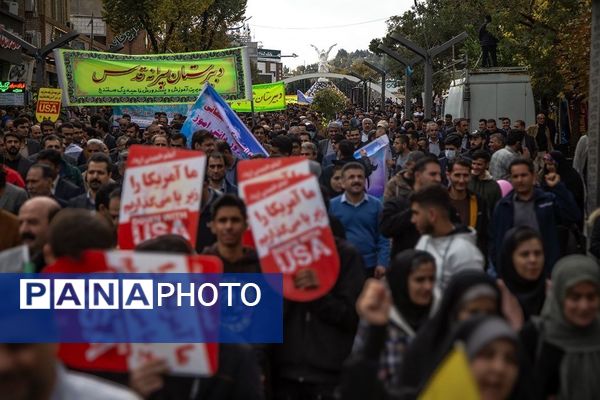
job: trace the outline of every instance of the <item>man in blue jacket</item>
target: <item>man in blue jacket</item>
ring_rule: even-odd
[[[379,199],[365,193],[366,176],[363,164],[356,162],[349,162],[342,167],[342,183],[344,190],[343,194],[331,200],[329,209],[332,215],[339,219],[346,231],[347,240],[354,245],[362,256],[366,266],[366,275],[381,278],[384,274],[389,262],[390,250],[389,240],[382,235],[379,229],[379,222],[383,208]]]
[[[499,268],[498,257],[506,232],[514,226],[528,226],[538,231],[542,236],[545,255],[545,273],[549,275],[560,254],[560,244],[558,238],[558,225],[571,225],[582,217],[573,197],[564,184],[560,182],[560,176],[554,173],[547,174],[545,178],[547,191],[535,186],[536,176],[533,163],[526,159],[519,158],[512,161],[509,168],[513,190],[499,201],[494,211],[491,227],[491,235],[492,239],[490,249],[491,261]],[[503,271],[497,271],[501,276]]]

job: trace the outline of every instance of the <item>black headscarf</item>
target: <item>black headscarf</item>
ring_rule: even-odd
[[[498,264],[501,268],[499,272],[507,287],[517,298],[523,310],[525,319],[529,319],[532,315],[539,315],[543,306],[545,299],[545,292],[546,288],[545,277],[543,270],[538,279],[534,281],[527,280],[519,275],[514,266],[513,259],[513,255],[519,245],[524,242],[533,239],[537,239],[543,243],[539,233],[531,228],[522,226],[513,228],[506,233],[503,243],[502,250],[498,256]]]
[[[498,315],[501,313],[501,295],[493,279],[482,271],[472,270],[466,270],[453,275],[444,293],[439,307],[432,318],[426,322],[408,348],[405,354],[401,371],[401,381],[409,393],[417,393],[427,378],[433,371],[441,359],[447,347],[449,336],[457,324],[458,313],[465,294],[475,287],[483,286],[491,290],[496,294]]]
[[[409,294],[408,281],[411,274],[420,266],[426,263],[431,263],[435,266],[435,260],[428,252],[409,249],[401,252],[394,258],[390,266],[387,276],[388,284],[391,291],[394,304],[398,311],[404,319],[411,327],[416,332],[427,320],[431,310],[432,304],[424,306],[415,304],[410,298]]]
[[[534,380],[531,373],[532,367],[524,352],[516,333],[505,320],[497,316],[476,316],[460,323],[456,327],[452,332],[448,334],[449,339],[445,344],[444,350],[441,354],[440,362],[453,350],[458,342],[463,344],[467,357],[471,360],[487,345],[498,339],[503,339],[511,342],[516,346],[519,371],[517,379],[514,384],[509,399],[516,400],[537,398],[537,394],[534,386]]]

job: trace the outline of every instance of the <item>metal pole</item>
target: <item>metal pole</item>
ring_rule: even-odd
[[[386,85],[386,74],[382,74],[381,79],[382,77],[381,87],[382,85],[381,96],[381,108],[382,112],[384,110],[386,97],[385,95]]]
[[[431,118],[432,114],[432,99],[433,91],[432,87],[433,71],[433,64],[431,58],[428,58],[424,65],[424,97],[423,101],[424,109],[424,114],[425,118]]]
[[[412,116],[412,109],[411,105],[412,93],[412,76],[408,74],[408,71],[406,71],[405,78],[405,118],[409,120]],[[408,66],[407,69],[409,68]]]
[[[365,79],[363,82],[363,110],[368,111],[367,96],[367,82]]]
[[[591,37],[590,65],[589,102],[588,147],[588,186],[587,208],[588,214],[592,212],[600,205],[600,190],[597,189],[600,182],[600,176],[599,171],[600,165],[599,161],[600,155],[600,0],[593,0],[592,4]]]

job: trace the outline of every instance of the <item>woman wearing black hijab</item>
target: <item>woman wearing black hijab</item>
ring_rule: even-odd
[[[393,259],[386,277],[391,298],[387,324],[378,327],[372,325],[365,319],[361,319],[354,345],[352,355],[346,363],[345,374],[342,387],[354,397],[357,393],[355,386],[360,385],[360,381],[354,378],[344,379],[350,375],[354,376],[353,370],[362,379],[368,379],[367,375],[371,375],[371,379],[381,381],[386,391],[392,393],[397,392],[401,384],[399,380],[399,371],[406,348],[415,336],[417,331],[424,325],[437,305],[438,296],[435,292],[435,260],[429,253],[410,249],[401,252]],[[376,367],[367,371],[366,364],[378,363]],[[369,285],[385,286],[383,283],[371,281]],[[375,336],[380,340],[376,344],[371,341]]]
[[[427,378],[433,371],[439,362],[447,344],[449,334],[460,322],[468,319],[475,315],[501,315],[502,310],[501,301],[501,293],[493,279],[482,271],[468,270],[454,275],[445,291],[439,307],[435,314],[422,328],[406,351],[400,377],[405,395],[416,394],[423,386]]]
[[[529,400],[536,397],[530,373],[530,365],[524,357],[522,351],[517,334],[505,320],[497,316],[478,316],[462,322],[453,331],[437,366],[442,365],[443,361],[459,345],[465,353],[470,371],[480,399],[485,400],[514,400],[525,399]],[[434,370],[419,394],[426,392],[431,379],[436,375]],[[466,393],[466,388],[462,387],[446,388],[450,391],[458,389]]]
[[[503,248],[499,255],[497,264],[500,268],[499,273],[504,283],[510,291],[517,299],[523,311],[525,321],[532,316],[540,315],[545,299],[546,285],[544,273],[544,252],[542,239],[539,233],[531,228],[522,226],[514,228],[508,231],[503,242]]]

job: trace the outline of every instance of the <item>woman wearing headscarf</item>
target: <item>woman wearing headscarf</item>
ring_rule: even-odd
[[[406,351],[400,374],[403,394],[410,396],[416,394],[436,367],[448,341],[448,336],[459,323],[466,320],[475,315],[502,315],[502,302],[501,293],[493,279],[482,271],[468,270],[457,274],[452,277],[444,293],[439,307],[432,318],[424,325]]]
[[[529,398],[524,396],[526,388],[523,383],[519,384],[519,378],[521,367],[520,347],[517,334],[505,320],[496,316],[482,316],[469,319],[461,323],[457,328],[448,343],[445,351],[441,356],[438,366],[442,363],[447,356],[455,349],[458,344],[462,345],[468,359],[469,367],[481,399],[486,400],[502,400],[522,398]],[[427,382],[420,392],[426,391],[429,382]],[[435,376],[434,370],[429,378]]]
[[[558,261],[553,271],[552,287],[547,297],[540,319],[533,319],[523,330],[521,335],[524,343],[535,363],[536,385],[541,391],[541,399],[555,398],[561,400],[586,400],[597,399],[600,392],[600,321],[599,317],[600,303],[600,271],[597,262],[590,257],[581,255],[570,255]]]
[[[546,285],[544,271],[544,253],[543,244],[540,234],[532,228],[522,226],[510,229],[504,238],[502,251],[499,255],[497,265],[501,267],[498,272],[505,285],[517,299],[523,311],[524,317],[527,321],[531,316],[539,315],[545,300]]]
[[[438,295],[435,289],[435,259],[428,252],[413,250],[404,250],[393,259],[386,277],[391,299],[387,324],[379,326],[370,325],[366,319],[361,319],[352,354],[346,363],[342,387],[344,392],[351,393],[344,397],[357,396],[356,386],[362,386],[361,380],[380,380],[386,392],[397,393],[400,387],[399,372],[406,347],[425,323],[437,305]],[[384,284],[379,281],[367,283],[385,289]],[[373,343],[372,339],[378,339],[378,343]],[[370,368],[375,363],[377,368]],[[365,291],[372,290],[366,287]]]

